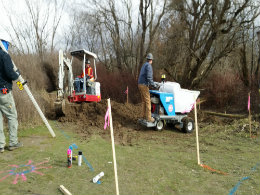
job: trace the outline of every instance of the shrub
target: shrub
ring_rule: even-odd
[[[140,97],[137,82],[132,74],[127,72],[123,72],[115,71],[111,72],[106,70],[103,66],[99,65],[97,68],[98,73],[98,77],[97,82],[98,80],[101,84],[101,90],[102,98],[110,98],[118,102],[122,103],[126,102],[126,96],[125,92],[128,85],[129,97],[129,102],[132,103],[139,103],[140,101]]]
[[[212,72],[202,85],[203,89],[201,96],[206,98],[207,101],[202,105],[205,108],[218,110],[224,112],[224,111],[231,112],[246,112],[247,108],[248,92],[251,91],[251,108],[256,111],[258,108],[259,100],[259,96],[258,91],[256,86],[252,87],[252,89],[247,88],[240,79],[238,75],[231,70],[228,70],[224,72],[216,71]]]

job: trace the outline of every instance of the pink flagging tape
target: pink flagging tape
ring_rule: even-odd
[[[126,91],[123,93],[128,94],[128,86],[126,90]]]
[[[194,108],[195,102],[191,104],[190,105],[187,109],[180,113],[182,113],[183,114],[191,112]],[[196,100],[197,104],[201,103],[200,102],[200,98],[199,98]]]
[[[248,100],[248,112],[250,109],[250,95],[249,93]]]
[[[181,111],[182,114],[187,113],[188,113],[194,108],[194,104],[196,103],[192,103],[189,107],[189,108],[182,112]]]
[[[106,130],[106,129],[109,125],[109,107],[106,112],[105,119],[104,130]]]

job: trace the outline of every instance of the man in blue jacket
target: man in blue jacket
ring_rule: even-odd
[[[141,95],[142,103],[142,117],[148,121],[149,122],[154,122],[155,120],[155,119],[151,117],[151,103],[149,90],[149,86],[155,86],[155,84],[153,80],[153,71],[152,67],[153,55],[150,53],[148,53],[146,58],[147,60],[143,65],[140,72],[138,82],[138,87]]]
[[[14,68],[14,66],[11,59],[9,54],[8,53],[4,51],[4,49],[8,50],[9,42],[5,40],[0,38],[1,43],[0,48],[0,152],[3,153],[6,142],[5,141],[5,137],[3,127],[3,115],[7,116],[8,121],[9,133],[9,150],[13,150],[17,148],[22,147],[22,143],[18,142],[17,133],[18,124],[17,117],[17,113],[12,93],[12,81],[17,80],[19,76],[19,71],[15,72],[13,68]]]

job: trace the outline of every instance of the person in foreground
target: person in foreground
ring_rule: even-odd
[[[6,52],[5,53],[4,49],[8,50],[9,43],[10,42],[5,39],[0,38],[0,42],[1,40],[0,47],[0,101],[0,153],[3,153],[6,144],[5,140],[5,136],[3,126],[3,115],[5,115],[8,121],[9,135],[9,145],[8,149],[12,151],[13,150],[21,147],[24,145],[20,142],[18,142],[17,132],[18,126],[17,113],[14,100],[12,93],[12,81],[17,80],[19,76],[20,75],[18,70],[14,72],[14,66],[11,59],[10,55]]]

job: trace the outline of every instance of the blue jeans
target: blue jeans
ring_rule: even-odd
[[[17,132],[18,124],[17,117],[17,113],[14,100],[13,97],[11,90],[10,92],[6,94],[2,94],[0,91],[0,148],[2,148],[6,145],[4,132],[3,125],[3,115],[5,115],[6,116],[8,120],[9,134],[9,146],[12,146],[18,143]]]
[[[83,78],[76,78],[75,81],[75,88],[76,92],[80,92],[83,87]]]

